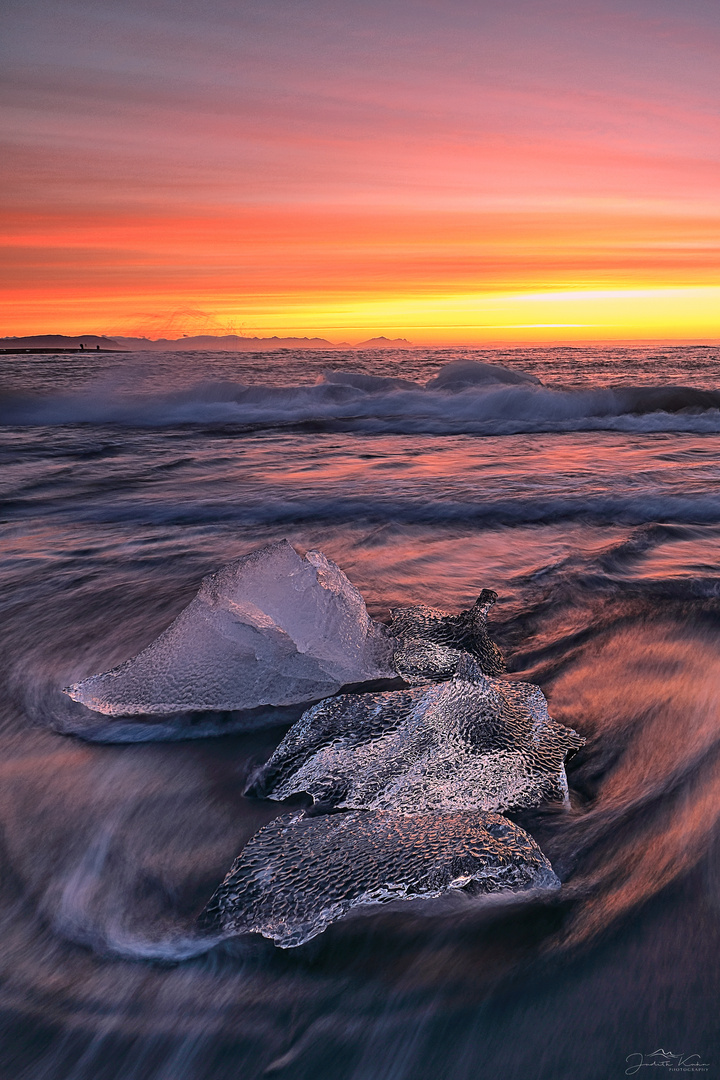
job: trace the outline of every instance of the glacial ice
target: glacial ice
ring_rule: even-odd
[[[308,793],[315,802],[330,807],[411,812],[498,811],[534,806],[545,800],[566,801],[568,792],[564,764],[566,756],[585,742],[579,735],[549,718],[543,692],[534,685],[491,678],[482,674],[469,657],[462,662],[461,674],[441,684],[376,694],[344,695],[324,701],[305,711],[255,777],[249,792],[279,801],[298,793]]]
[[[394,663],[399,674],[409,682],[448,678],[455,674],[463,657],[468,653],[474,656],[485,675],[496,675],[505,671],[505,661],[499,649],[489,636],[487,629],[488,612],[497,599],[497,593],[484,588],[474,606],[456,615],[421,604],[409,607],[393,609],[389,632],[396,640]]]
[[[309,551],[302,559],[286,540],[258,549],[204,578],[197,596],[150,646],[117,668],[90,677],[66,689],[67,694],[96,712],[112,715],[163,715],[196,711],[249,710],[262,705],[284,705],[312,701],[337,692],[343,686],[396,676],[392,663],[392,643],[384,627],[370,619],[363,598],[336,564],[317,551]]]
[[[500,815],[469,813],[407,815],[382,811],[346,813],[309,817],[297,813],[280,817],[259,830],[243,850],[200,918],[204,925],[227,935],[255,932],[273,940],[282,949],[301,945],[324,931],[332,923],[357,906],[433,897],[466,887],[477,893],[559,887],[559,882],[538,846],[523,830]]]

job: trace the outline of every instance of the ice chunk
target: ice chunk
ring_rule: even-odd
[[[370,619],[363,598],[337,566],[318,551],[310,551],[302,559],[286,540],[248,554],[205,578],[195,599],[149,647],[116,669],[89,678],[67,689],[70,696],[93,710],[112,715],[155,715],[212,710],[250,710],[262,705],[282,705],[312,701],[337,692],[342,686],[394,676],[391,642],[384,627]]]
[[[484,589],[473,607],[456,615],[422,605],[393,609],[390,633],[397,640],[394,661],[397,671],[408,681],[449,678],[455,673],[464,653],[469,653],[476,658],[483,672],[489,675],[501,674],[505,669],[505,661],[499,649],[489,636],[487,629],[487,616],[490,608],[498,598],[493,590]]]
[[[463,662],[463,676],[434,686],[359,696],[343,695],[317,704],[302,715],[252,782],[252,792],[278,801],[298,793],[307,793],[317,802],[332,807],[414,812],[472,810],[493,811],[534,806],[547,799],[564,801],[568,798],[564,759],[585,741],[573,731],[549,719],[545,698],[538,686],[485,677],[470,661]]]
[[[203,924],[227,935],[257,932],[284,948],[300,945],[323,932],[327,926],[357,906],[439,896],[449,890],[464,888],[483,893],[534,888],[558,888],[560,883],[539,847],[523,830],[500,815],[471,813],[406,815],[386,812],[352,812],[310,817],[296,814],[281,817],[260,829],[244,849],[201,917]]]

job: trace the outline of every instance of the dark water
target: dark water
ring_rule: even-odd
[[[620,1078],[644,1054],[639,1076],[655,1074],[649,1056],[661,1048],[676,1055],[674,1076],[706,1062],[703,1075],[720,1075],[718,946],[720,942],[720,351],[704,347],[645,351],[536,350],[503,353],[277,354],[1,358],[2,627],[0,1005],[2,1075],[23,1080],[226,1080],[267,1076],[295,1080],[565,1079]],[[150,642],[191,598],[204,573],[262,543],[285,536],[300,549],[319,547],[342,566],[381,619],[394,604],[423,601],[458,610],[489,585],[501,595],[491,618],[513,672],[542,685],[554,716],[586,736],[588,745],[570,762],[571,811],[548,807],[516,817],[549,856],[564,888],[549,897],[482,903],[465,898],[390,908],[342,921],[302,948],[282,952],[264,940],[240,939],[207,952],[197,938],[193,921],[243,844],[279,807],[242,797],[243,779],[270,754],[285,729],[206,739],[142,744],[89,742],[55,733],[67,704],[58,687],[116,664]],[[443,365],[468,358],[505,365],[541,379],[497,382],[491,373]]]

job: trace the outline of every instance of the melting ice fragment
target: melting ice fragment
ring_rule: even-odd
[[[493,590],[483,589],[474,606],[456,615],[422,605],[393,609],[390,633],[396,640],[394,659],[396,669],[407,681],[416,682],[421,680],[450,678],[456,671],[464,654],[469,653],[474,656],[483,672],[489,675],[496,675],[505,671],[505,661],[498,647],[491,639],[487,630],[487,615],[498,596]]]
[[[470,810],[493,811],[534,806],[547,799],[565,801],[568,793],[564,764],[566,756],[585,743],[579,735],[549,718],[544,696],[538,686],[485,677],[469,659],[464,660],[461,675],[441,684],[377,694],[345,695],[321,702],[305,712],[253,780],[252,792],[278,801],[301,792],[330,807],[415,812]]]
[[[336,564],[319,552],[310,550],[302,559],[286,540],[248,554],[205,578],[195,599],[151,645],[116,669],[93,676],[68,688],[65,692],[94,711],[114,715],[155,715],[212,710],[248,710],[263,705],[283,705],[312,701],[338,691],[342,686],[396,676],[392,664],[392,644],[384,627],[370,619],[363,598]]]
[[[384,812],[352,812],[309,817],[298,814],[282,816],[259,830],[244,849],[201,917],[203,924],[227,935],[257,932],[284,948],[300,945],[323,932],[327,926],[357,906],[440,896],[449,890],[469,887],[480,893],[537,888],[558,888],[560,883],[537,845],[523,830],[500,815],[468,813],[408,815]]]

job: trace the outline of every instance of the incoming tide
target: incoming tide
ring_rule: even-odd
[[[433,1080],[606,1080],[657,1065],[720,1076],[718,945],[720,941],[720,350],[706,346],[657,349],[114,354],[0,357],[2,701],[0,769],[1,902],[0,1029],[6,1073],[15,1080]],[[254,548],[286,537],[300,552],[317,547],[342,567],[380,621],[396,606],[421,602],[459,612],[487,586],[500,594],[489,621],[513,676],[541,685],[553,716],[588,740],[568,764],[571,807],[550,805],[511,816],[538,841],[563,884],[559,892],[483,902],[464,897],[370,909],[291,951],[251,935],[211,947],[197,937],[194,920],[248,839],[283,808],[242,795],[247,780],[274,750],[288,726],[203,738],[191,721],[163,729],[162,741],[138,741],[137,725],[73,731],[62,687],[120,663],[150,643],[194,596],[202,576]]]

